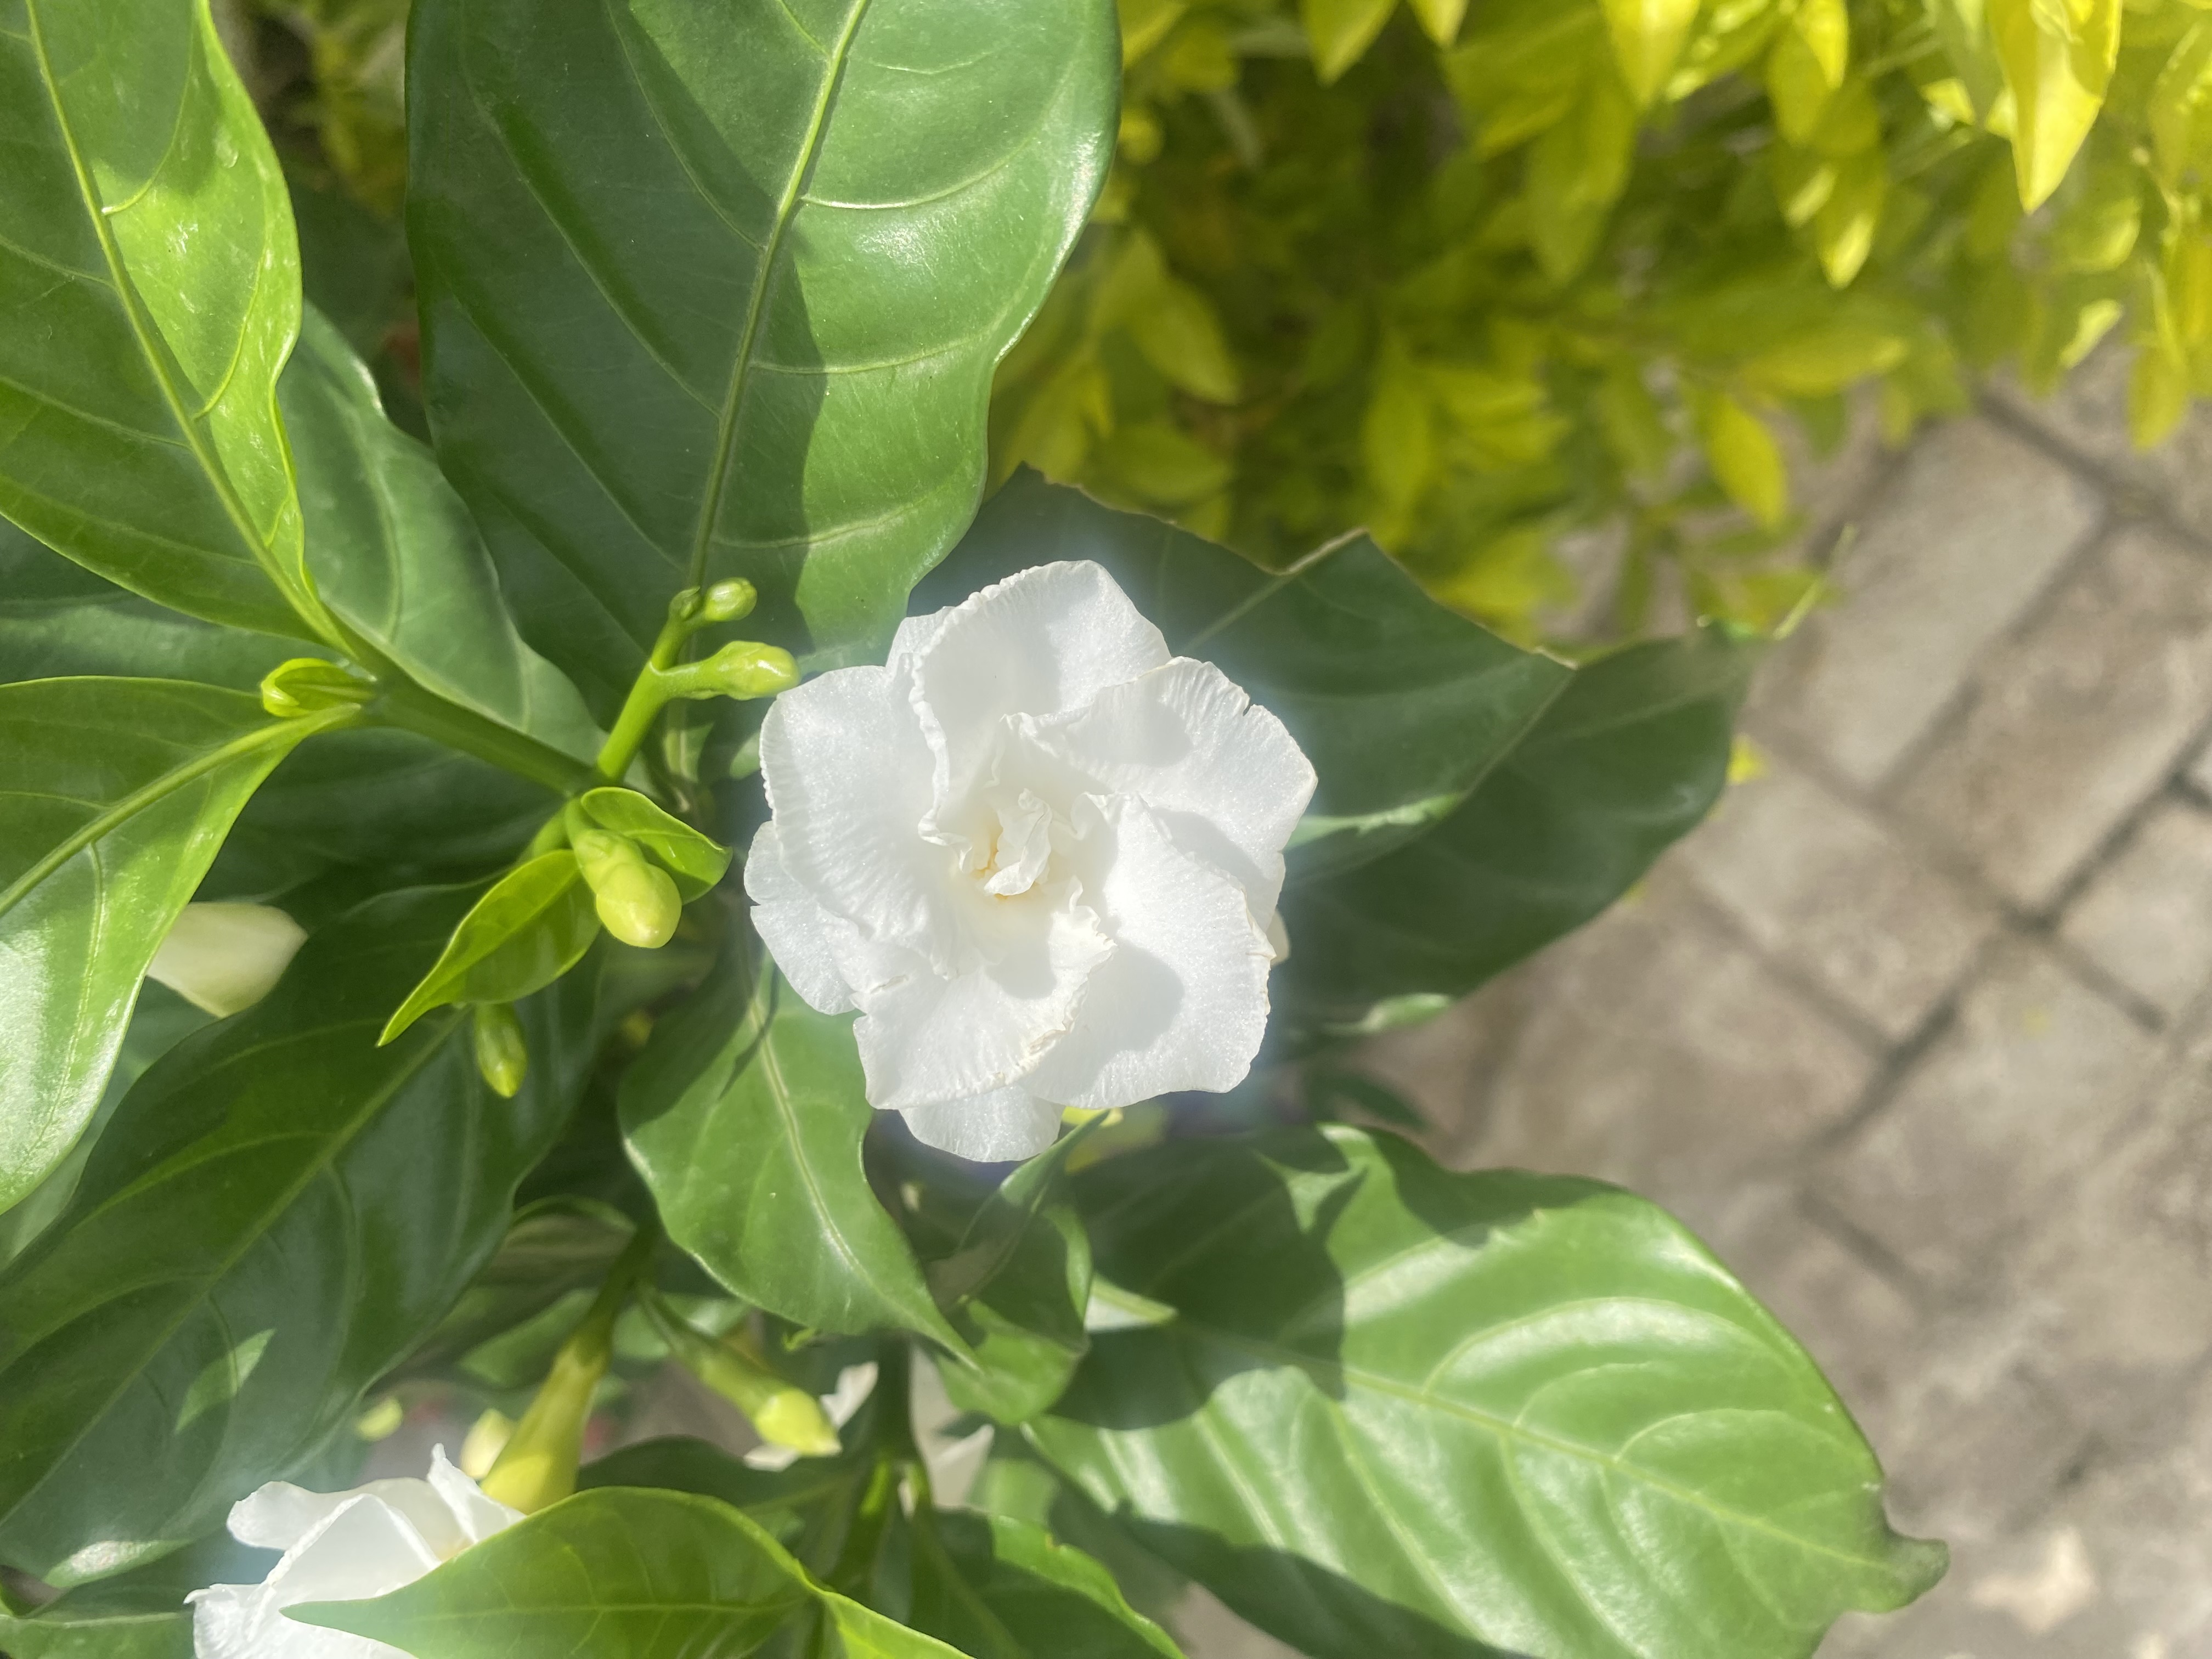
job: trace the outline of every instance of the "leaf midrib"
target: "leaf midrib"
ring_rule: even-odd
[[[200,778],[262,748],[282,740],[295,743],[354,718],[359,711],[349,706],[292,720],[272,721],[166,773],[98,813],[63,841],[0,894],[0,917],[3,917],[33,890],[85,848],[107,837],[124,823]]]
[[[715,457],[696,520],[689,564],[689,586],[697,586],[704,581],[708,557],[734,463],[738,421],[750,380],[751,359],[781,251],[797,207],[799,192],[818,153],[831,108],[859,24],[868,9],[869,0],[854,0],[837,40],[824,51],[823,77],[806,132],[786,180],[768,234],[759,253],[717,430]]]
[[[1875,1571],[1890,1571],[1890,1565],[1881,1558],[1859,1555],[1797,1534],[1763,1519],[1721,1504],[1596,1449],[1546,1434],[1485,1411],[1355,1366],[1279,1344],[1226,1331],[1178,1310],[1176,1319],[1158,1329],[1170,1334],[1178,1329],[1278,1367],[1291,1369],[1398,1399],[1411,1406],[1462,1419],[1486,1431],[1498,1442],[1516,1442],[1574,1461],[1614,1471],[1640,1486],[1709,1515],[1716,1522],[1759,1533],[1791,1547]],[[1125,1312],[1145,1311],[1128,1294],[1103,1278],[1097,1280],[1093,1294]]]
[[[40,16],[42,0],[25,0],[27,36],[84,208],[133,334],[165,404],[253,562],[267,574],[287,605],[312,624],[315,612],[280,567],[274,550],[252,521],[225,467],[212,452],[199,417],[189,415],[173,374],[175,365],[128,269],[71,126],[46,46]],[[204,53],[208,45],[199,35],[199,11],[196,7],[193,23],[194,47]],[[252,325],[250,314],[241,323],[241,336]]]

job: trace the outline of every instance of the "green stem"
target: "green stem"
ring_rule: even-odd
[[[618,783],[626,774],[672,693],[662,678],[675,661],[685,641],[696,630],[696,622],[672,611],[629,691],[597,760],[595,768],[600,779]]]
[[[587,764],[562,751],[428,692],[405,679],[386,678],[385,693],[372,708],[372,717],[382,723],[413,732],[479,758],[565,796],[599,781]]]

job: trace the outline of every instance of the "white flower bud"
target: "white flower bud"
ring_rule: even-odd
[[[307,935],[285,912],[268,906],[240,902],[187,903],[148,966],[148,975],[210,1014],[226,1018],[258,1002],[276,984]]]

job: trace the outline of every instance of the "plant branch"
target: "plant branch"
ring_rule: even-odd
[[[466,708],[442,699],[404,678],[386,679],[384,693],[371,708],[371,719],[428,737],[565,795],[597,782],[599,777],[586,763]]]

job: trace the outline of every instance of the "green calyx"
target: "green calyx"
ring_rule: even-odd
[[[349,665],[317,658],[290,659],[269,672],[260,683],[261,705],[269,714],[283,719],[297,719],[340,708],[365,706],[377,696],[380,688],[375,678]]]
[[[672,938],[682,912],[682,901],[674,882],[666,872],[650,862],[630,839],[603,830],[583,829],[573,832],[570,842],[582,875],[593,892],[597,914],[608,932],[623,943],[641,948],[657,949]]]

